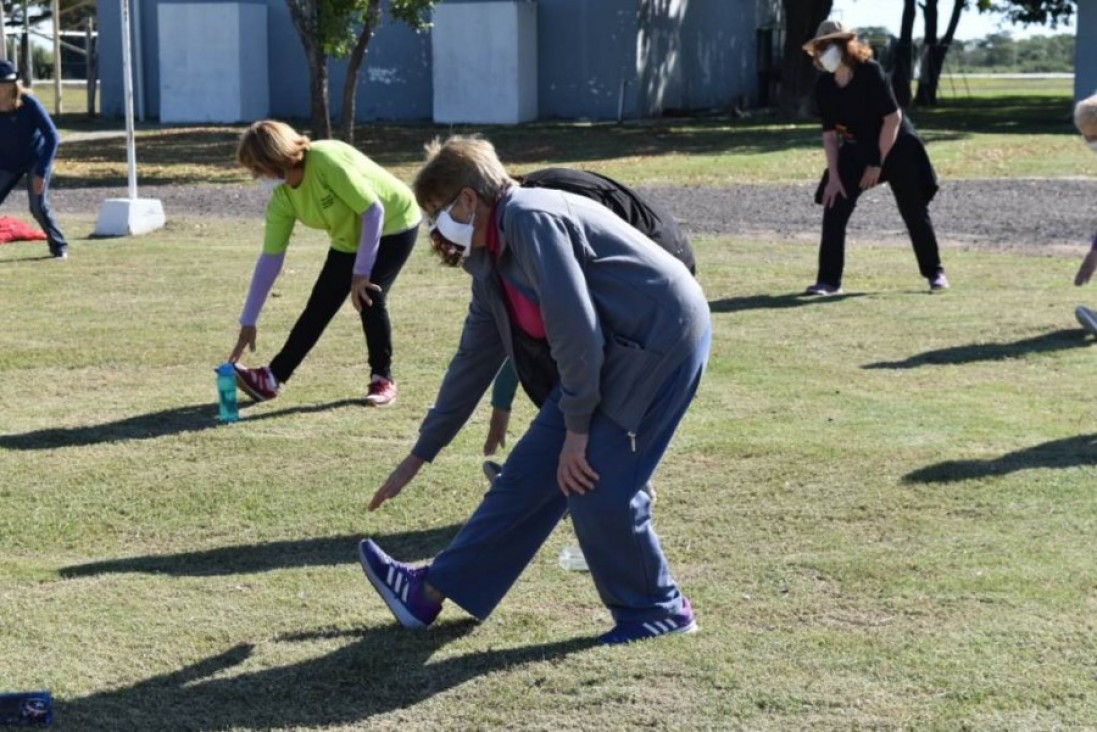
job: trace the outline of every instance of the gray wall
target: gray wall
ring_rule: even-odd
[[[1077,0],[1077,26],[1075,77],[1075,96],[1078,101],[1097,92],[1097,0]]]
[[[638,102],[641,116],[676,109],[690,110],[729,107],[744,98],[753,99],[757,97],[756,52],[755,31],[769,18],[759,18],[756,0],[639,0],[638,54],[640,98]]]
[[[625,118],[649,116],[670,109],[696,109],[727,106],[745,95],[754,98],[758,89],[755,68],[755,29],[768,19],[759,17],[758,7],[778,0],[538,0],[538,103],[541,118],[615,119],[620,105]],[[373,39],[359,78],[356,115],[359,120],[429,120],[432,116],[431,64],[429,35],[390,21],[386,19]],[[244,0],[268,5],[268,44],[271,116],[284,118],[309,117],[308,72],[303,50],[284,0]],[[99,2],[101,101],[104,116],[123,115],[119,3]],[[156,119],[159,111],[158,6],[163,3],[216,2],[220,0],[130,0],[140,8],[146,118]],[[329,69],[332,115],[338,115],[346,64],[335,60]],[[201,53],[201,39],[195,39],[197,52]]]
[[[371,42],[366,60],[359,74],[356,115],[360,119],[401,120],[429,119],[431,115],[430,54],[429,36],[417,33],[403,23],[392,23],[386,18]],[[284,0],[245,0],[268,5],[268,44],[271,116],[287,118],[308,118],[310,109],[309,78],[304,51]],[[98,2],[98,15],[102,112],[106,116],[123,116],[120,7],[118,2]],[[157,118],[159,107],[158,8],[161,3],[215,3],[223,0],[130,0],[133,4],[142,3],[134,15],[140,18],[144,70],[145,109],[148,118]],[[339,113],[347,66],[343,61],[331,61],[329,91],[333,116]],[[201,48],[201,39],[195,39],[197,53]]]

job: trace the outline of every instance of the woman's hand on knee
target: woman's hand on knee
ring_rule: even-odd
[[[860,184],[861,190],[867,190],[877,185],[879,182],[881,174],[881,167],[877,166],[868,166],[864,172]]]
[[[823,203],[825,208],[831,208],[836,201],[839,195],[848,199],[847,193],[840,179],[835,176],[831,176],[824,190],[823,197]]]
[[[364,307],[372,306],[373,302],[369,294],[370,291],[376,292],[380,292],[382,288],[378,285],[370,282],[368,276],[356,275],[352,276],[351,296],[352,302],[356,310],[360,313]]]
[[[558,466],[558,483],[561,490],[566,496],[575,495],[583,495],[587,492],[594,489],[599,476],[588,463],[585,455],[589,437],[587,434],[576,433],[569,430],[566,435],[559,459]]]

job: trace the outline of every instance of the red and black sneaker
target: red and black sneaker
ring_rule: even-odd
[[[395,382],[375,374],[371,380],[365,401],[368,406],[378,406],[376,407],[388,406],[395,402],[397,395],[397,386]]]
[[[280,386],[267,365],[253,370],[238,364],[234,364],[237,386],[254,400],[260,402],[273,399],[279,395]]]

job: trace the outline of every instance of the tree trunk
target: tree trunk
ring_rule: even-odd
[[[828,17],[832,7],[832,0],[783,0],[785,24],[785,44],[782,57],[778,103],[783,112],[801,117],[808,116],[813,104],[812,93],[817,72],[810,57],[803,51],[802,45],[814,37],[819,24]]]
[[[897,102],[901,108],[906,109],[910,107],[912,100],[911,90],[913,71],[912,65],[913,59],[913,28],[916,15],[916,0],[904,0],[904,6],[900,31],[900,36],[895,49],[893,65],[891,72],[891,81]]]
[[[918,106],[937,106],[940,77],[943,70],[944,63],[958,24],[960,16],[966,5],[965,0],[954,0],[950,21],[944,37],[938,42],[931,45],[928,43],[929,33],[927,15],[927,43],[923,56],[922,70],[915,102]],[[936,33],[936,17],[934,23],[934,33]]]
[[[380,0],[370,0],[357,41],[348,60],[347,72],[342,97],[342,106],[340,116],[340,138],[349,144],[354,144],[354,132],[356,109],[356,97],[358,76],[370,42],[380,20]]]
[[[318,0],[286,0],[293,23],[303,44],[310,75],[310,90],[312,125],[312,137],[316,139],[326,139],[332,137],[328,92],[328,69],[327,56],[319,42],[319,21]]]

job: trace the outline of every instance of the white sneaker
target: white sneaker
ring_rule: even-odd
[[[1078,306],[1075,311],[1076,318],[1083,328],[1091,334],[1097,336],[1097,312],[1089,309],[1083,306]]]

